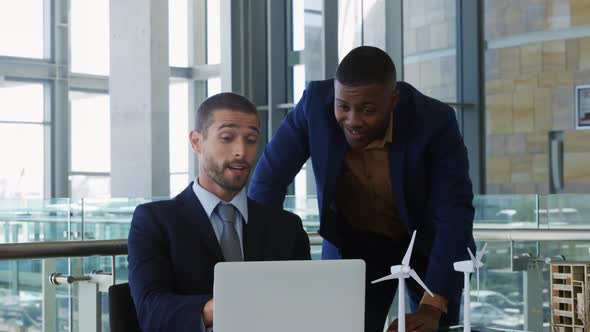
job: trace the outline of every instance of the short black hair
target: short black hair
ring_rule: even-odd
[[[206,135],[208,129],[212,121],[211,120],[213,112],[217,110],[227,110],[241,112],[258,115],[258,112],[254,104],[246,98],[236,93],[228,92],[224,92],[212,96],[206,99],[199,107],[196,114],[196,131],[200,132]]]
[[[356,86],[367,85],[377,83],[381,84],[386,83],[392,83],[395,89],[396,79],[396,71],[395,66],[390,56],[382,50],[376,47],[368,46],[360,46],[349,52],[342,60],[338,66],[336,72],[336,80],[344,85],[351,86]]]

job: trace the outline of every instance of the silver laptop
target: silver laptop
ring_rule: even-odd
[[[230,263],[219,263],[215,266],[214,279],[214,315],[213,331],[218,332],[234,332],[238,331],[253,332],[324,332],[328,331],[351,332],[362,332],[364,328],[365,276],[365,263],[361,260],[333,260],[327,261],[238,262]]]

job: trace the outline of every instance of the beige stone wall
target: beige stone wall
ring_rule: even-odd
[[[576,38],[535,43],[527,43],[514,47],[488,49],[485,54],[486,96],[487,193],[548,193],[548,165],[549,131],[564,131],[564,179],[566,192],[590,192],[590,131],[575,130],[574,92],[576,85],[590,84],[590,37]],[[492,41],[517,35],[526,37],[526,33],[539,33],[582,25],[590,25],[590,0],[485,0],[485,27],[487,40]]]

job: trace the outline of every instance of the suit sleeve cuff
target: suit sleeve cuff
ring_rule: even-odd
[[[448,311],[448,300],[445,298],[437,294],[434,294],[434,296],[429,296],[431,295],[426,292],[425,292],[420,303],[421,304],[426,304],[434,307],[438,309],[442,312],[446,314]]]

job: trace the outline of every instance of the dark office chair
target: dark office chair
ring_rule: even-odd
[[[131,331],[133,332],[137,331],[141,332],[134,305],[131,295],[128,282],[123,284],[119,284],[109,287],[109,314],[110,330],[113,332],[127,332]]]

